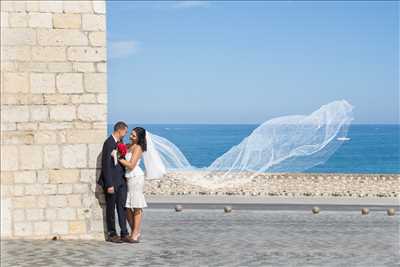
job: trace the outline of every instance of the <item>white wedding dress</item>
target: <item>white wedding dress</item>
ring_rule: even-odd
[[[127,183],[128,187],[126,204],[125,207],[128,208],[143,208],[147,206],[143,192],[144,184],[144,179],[145,175],[143,171],[139,166],[141,159],[139,159],[134,169],[130,170],[127,169],[125,175],[127,179]],[[132,153],[128,152],[124,158],[128,161],[132,158]]]

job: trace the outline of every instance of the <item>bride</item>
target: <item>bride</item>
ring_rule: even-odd
[[[125,177],[127,178],[127,183],[128,187],[127,198],[125,207],[127,208],[127,219],[131,229],[131,234],[129,238],[134,242],[139,242],[141,225],[143,210],[147,205],[143,192],[144,182],[144,177],[158,177],[163,176],[166,172],[164,165],[163,165],[159,156],[153,145],[150,134],[147,134],[145,129],[141,127],[135,127],[132,131],[129,137],[131,142],[128,146],[128,152],[125,157],[125,159],[121,158],[119,161],[126,169]],[[142,156],[144,158],[146,174],[139,166]]]

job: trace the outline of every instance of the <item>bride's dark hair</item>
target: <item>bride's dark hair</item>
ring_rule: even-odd
[[[146,132],[146,130],[144,128],[140,127],[136,127],[132,130],[136,132],[138,140],[137,143],[141,148],[144,153],[147,149]]]

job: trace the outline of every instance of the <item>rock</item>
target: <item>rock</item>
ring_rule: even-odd
[[[394,216],[395,214],[395,209],[394,208],[391,208],[387,209],[387,214],[390,216]]]
[[[320,208],[316,206],[312,208],[312,212],[315,214],[318,214],[320,212]]]
[[[230,213],[232,211],[232,207],[230,206],[225,206],[224,209],[225,214],[226,213]]]
[[[362,208],[361,211],[362,216],[363,215],[367,215],[369,213],[369,209],[367,208]]]
[[[175,206],[175,211],[177,212],[181,212],[183,209],[182,205],[179,205],[179,204]]]

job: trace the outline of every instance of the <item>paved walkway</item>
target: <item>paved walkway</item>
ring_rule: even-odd
[[[387,216],[385,211],[377,210],[364,217],[358,211],[323,211],[315,216],[308,210],[285,211],[235,210],[230,213],[225,213],[219,209],[215,210],[187,209],[178,213],[170,209],[146,209],[144,215],[143,238],[140,244],[116,244],[99,241],[5,241],[1,242],[1,266],[157,266],[326,266],[399,266],[399,230],[400,216]]]

